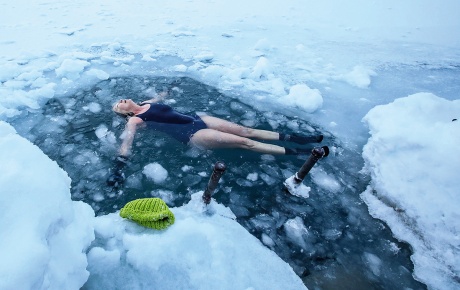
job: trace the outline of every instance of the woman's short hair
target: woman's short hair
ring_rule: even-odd
[[[134,113],[131,112],[127,113],[123,113],[119,112],[113,108],[116,108],[116,104],[119,102],[115,102],[112,107],[112,110],[119,116],[127,120],[130,117],[134,116]]]

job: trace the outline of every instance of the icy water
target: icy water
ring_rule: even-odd
[[[348,149],[326,131],[323,143],[332,149],[330,156],[319,161],[303,183],[311,187],[310,199],[294,197],[283,190],[283,181],[295,173],[308,157],[274,156],[239,150],[198,151],[190,148],[161,133],[150,132],[146,129],[136,137],[132,157],[125,171],[127,178],[123,189],[114,189],[105,185],[120,143],[118,137],[124,128],[124,121],[111,111],[112,104],[120,98],[131,98],[136,101],[145,100],[174,81],[179,81],[178,90],[173,91],[171,105],[180,112],[203,111],[215,116],[252,127],[283,132],[312,132],[320,130],[316,125],[305,120],[287,117],[282,114],[259,110],[213,88],[189,78],[137,77],[112,78],[73,95],[50,99],[38,113],[25,113],[12,122],[20,134],[31,140],[66,171],[72,179],[71,193],[74,200],[82,200],[91,205],[98,215],[114,212],[132,199],[155,196],[163,198],[170,206],[180,206],[189,201],[191,194],[205,189],[215,161],[223,161],[227,169],[214,195],[217,201],[231,208],[240,224],[292,266],[310,289],[426,289],[425,285],[413,280],[409,246],[394,239],[389,229],[381,222],[372,218],[359,196],[369,182],[368,177],[358,174],[364,164],[359,151]],[[168,178],[163,183],[155,183],[143,173],[144,166],[157,162],[168,171]]]

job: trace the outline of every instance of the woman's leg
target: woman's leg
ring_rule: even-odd
[[[222,119],[206,115],[201,116],[201,118],[205,123],[208,127],[208,128],[227,133],[237,135],[242,137],[253,138],[264,140],[275,140],[288,141],[300,144],[319,143],[324,139],[322,134],[301,135],[294,133],[293,135],[264,130],[254,129],[245,127]]]
[[[285,154],[285,148],[280,146],[259,142],[240,136],[233,134],[220,131],[213,129],[202,129],[195,133],[192,137],[190,141],[191,144],[201,148],[207,149],[226,148],[236,148],[245,149],[267,154]],[[238,125],[228,122],[227,123],[233,124],[233,126]]]
[[[235,135],[248,138],[254,138],[264,140],[279,140],[279,133],[271,131],[248,128],[219,118],[206,115],[199,117],[202,119],[209,129],[213,129],[218,131]]]

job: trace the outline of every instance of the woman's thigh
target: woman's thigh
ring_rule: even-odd
[[[278,140],[280,135],[276,132],[265,130],[254,129],[250,128],[218,118],[210,116],[204,115],[206,116],[201,116],[201,118],[208,128],[227,133],[249,138],[253,138],[267,140]]]
[[[246,148],[251,147],[252,140],[243,137],[209,128],[200,130],[194,134],[191,138],[190,143],[201,148],[207,149],[224,148]]]
[[[218,118],[212,116],[204,115],[205,116],[200,116],[200,117],[207,126],[208,128],[216,130],[222,132],[236,135],[240,136],[249,137],[251,136],[251,131],[253,131],[253,129],[245,127],[241,125],[228,121]]]

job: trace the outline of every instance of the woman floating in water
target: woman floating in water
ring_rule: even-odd
[[[163,132],[185,144],[203,149],[234,148],[245,149],[267,154],[295,155],[302,154],[309,154],[313,148],[289,148],[257,141],[250,139],[290,141],[299,144],[318,143],[323,140],[323,135],[318,134],[307,136],[292,134],[292,135],[270,131],[249,128],[218,118],[203,114],[183,114],[176,111],[166,104],[159,103],[167,96],[168,92],[162,92],[155,98],[138,104],[130,99],[123,99],[114,104],[112,110],[118,114],[128,118],[124,133],[120,136],[123,140],[119,152],[115,173],[109,178],[108,183],[112,185],[123,181],[121,169],[122,169],[130,153],[136,131],[139,126],[144,125],[155,130]]]

